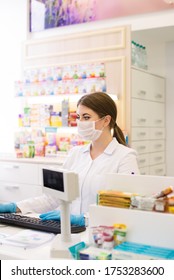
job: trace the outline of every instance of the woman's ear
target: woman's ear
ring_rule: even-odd
[[[110,115],[106,115],[104,119],[105,126],[108,126],[109,125],[111,120],[111,116]]]

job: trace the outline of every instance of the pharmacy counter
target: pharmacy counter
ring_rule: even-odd
[[[0,154],[0,162],[6,162],[23,163],[31,163],[36,164],[34,163],[43,164],[51,164],[62,165],[66,159],[67,155],[66,153],[61,153],[55,157],[43,157],[25,158],[17,158],[15,155],[11,154],[12,155],[8,154],[9,155]]]
[[[109,226],[115,224],[127,224],[127,241],[136,242],[153,246],[159,246],[174,249],[174,244],[173,240],[174,234],[174,214],[170,213],[152,211],[148,211],[131,209],[121,208],[102,206],[91,205],[89,211],[90,222],[89,225],[91,227],[97,226],[102,224]],[[114,189],[118,191],[128,192],[135,193],[146,196],[149,196],[155,193],[159,193],[163,189],[169,186],[174,186],[174,177],[143,175],[131,175],[111,174],[107,174],[107,183],[110,189]]]
[[[14,259],[19,260],[38,260],[57,259],[52,257],[51,256],[51,249],[52,243],[56,235],[39,232],[40,231],[29,230],[17,227],[7,226],[0,223],[0,260],[10,260]],[[87,240],[88,236],[87,231],[75,235],[81,240]],[[73,259],[67,249],[68,259]],[[43,243],[45,239],[45,243],[41,244],[43,236],[44,233],[45,235]],[[63,259],[65,258],[60,256],[59,259]],[[12,243],[14,244],[9,244]]]

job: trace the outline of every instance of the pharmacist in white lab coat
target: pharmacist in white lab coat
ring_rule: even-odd
[[[64,168],[75,172],[79,174],[80,197],[72,202],[71,208],[72,220],[73,224],[73,217],[78,217],[83,218],[83,214],[89,211],[89,205],[96,202],[96,195],[98,190],[112,187],[107,185],[106,178],[106,173],[139,174],[135,150],[132,149],[126,146],[125,138],[121,130],[117,124],[117,109],[115,103],[111,97],[105,93],[98,92],[86,95],[85,95],[77,102],[77,120],[78,132],[82,137],[84,139],[91,140],[91,143],[83,146],[79,146],[72,148],[64,165]],[[54,211],[58,206],[57,200],[53,197],[42,195],[42,196],[24,200],[17,203],[3,204],[0,205],[0,212],[22,212],[23,214],[30,212],[45,213],[41,215],[42,220],[53,219],[57,219],[59,211]]]

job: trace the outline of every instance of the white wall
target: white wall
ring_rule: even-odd
[[[149,71],[158,75],[166,77],[166,71],[165,62],[166,64],[165,57],[165,51],[166,47],[165,43],[159,43],[161,44],[156,43],[158,44],[149,44],[147,45],[148,53],[148,63],[149,67],[148,69]]]
[[[166,121],[167,125],[166,136],[167,140],[166,145],[167,143],[167,149],[166,153],[167,165],[168,176],[174,176],[174,42],[170,43],[168,43],[166,47],[166,73],[167,81],[166,86],[167,90],[166,103],[167,104],[166,109]]]
[[[0,32],[1,36],[0,53],[0,99],[1,97],[0,108],[0,152],[14,152],[14,129],[17,125],[17,114],[18,114],[14,98],[14,80],[21,78],[21,41],[26,40],[27,20],[27,14],[26,10],[27,0],[0,0]]]

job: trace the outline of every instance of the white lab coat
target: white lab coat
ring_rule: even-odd
[[[113,139],[103,153],[96,158],[97,159],[92,160],[90,154],[90,145],[80,146],[75,147],[70,151],[67,159],[63,166],[64,168],[75,172],[79,174],[80,197],[71,203],[71,213],[74,214],[86,213],[89,209],[89,205],[96,202],[96,194],[99,189],[110,188],[107,184],[105,175],[108,173],[139,174],[139,171],[136,158],[137,154],[134,150],[123,145],[119,144],[115,137]],[[22,213],[33,212],[41,213],[55,209],[58,207],[58,201],[53,197],[42,195],[42,196],[29,199],[18,202],[17,206],[21,209]]]

